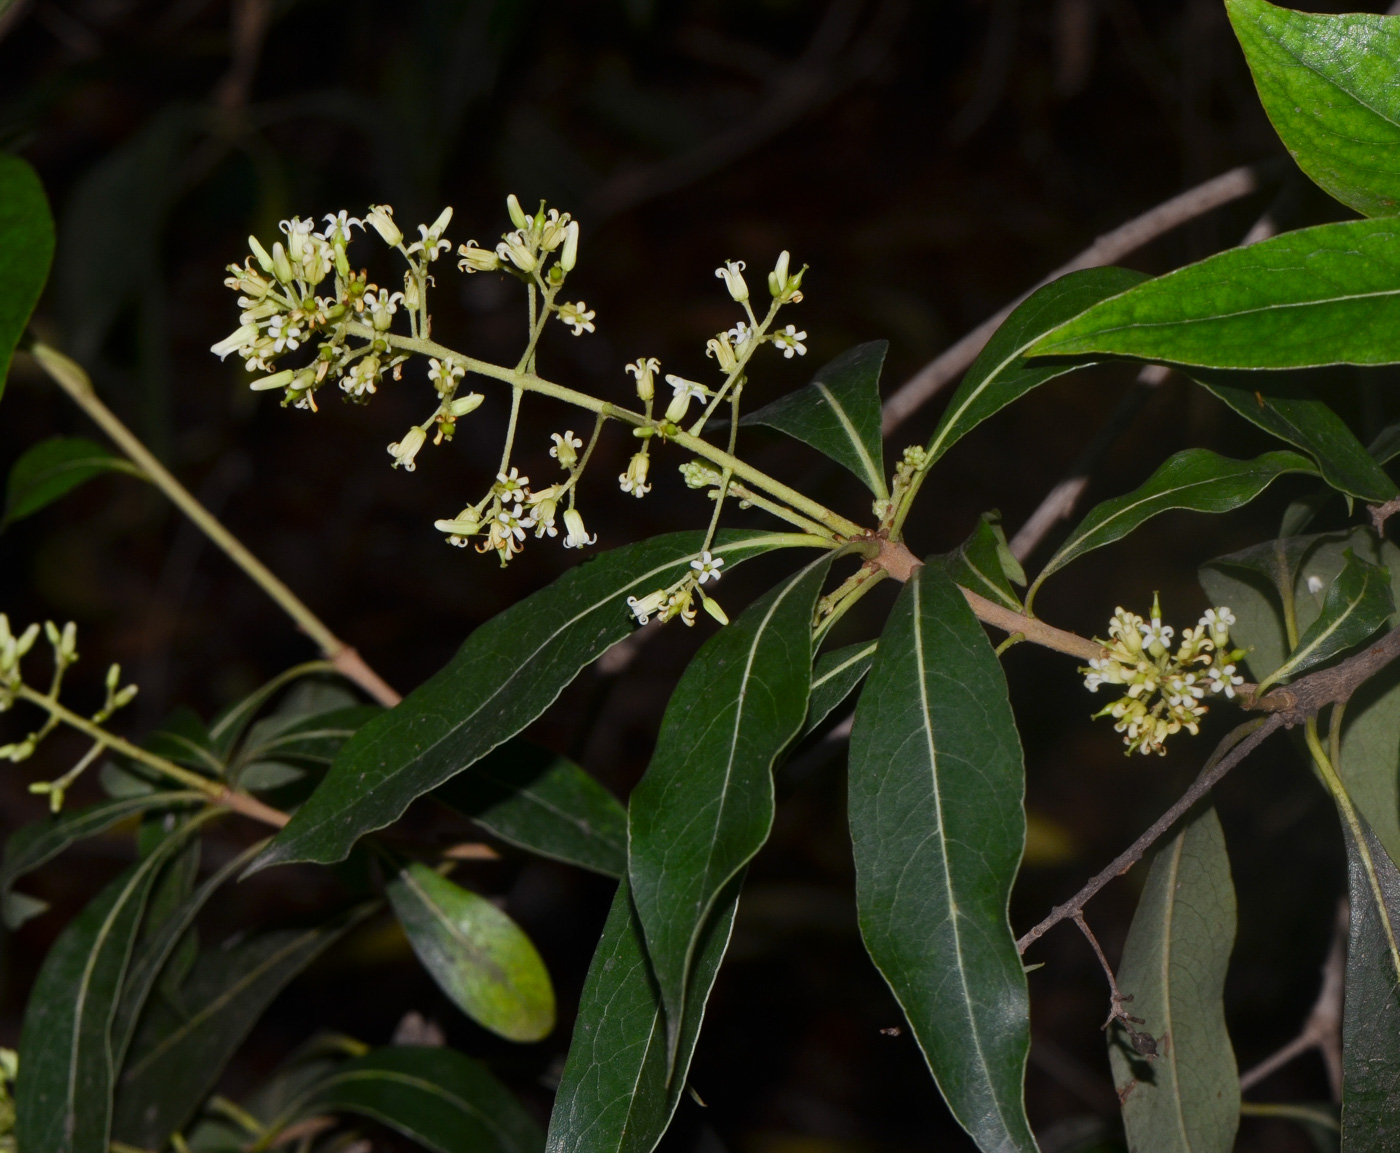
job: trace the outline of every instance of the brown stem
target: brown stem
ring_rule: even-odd
[[[224,788],[221,792],[210,797],[214,803],[267,825],[281,829],[291,820],[289,815],[264,803],[251,795]]]
[[[1131,995],[1125,996],[1120,992],[1115,975],[1095,935],[1089,927],[1080,909],[1074,913],[1072,918],[1093,949],[1110,986],[1110,1012],[1100,1029],[1106,1029],[1115,1020],[1121,1022],[1132,1042],[1134,1049],[1141,1055],[1152,1057],[1157,1054],[1156,1039],[1150,1034],[1138,1030],[1133,1026],[1146,1023],[1144,1019],[1132,1016],[1122,1007],[1133,999]]]

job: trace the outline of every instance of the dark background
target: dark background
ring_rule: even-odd
[[[1111,227],[1220,170],[1280,154],[1218,0],[828,0],[369,3],[362,0],[21,0],[0,22],[0,142],[37,166],[60,222],[56,270],[33,327],[89,367],[103,396],[202,499],[390,682],[405,691],[429,676],[477,624],[577,561],[554,542],[533,542],[511,567],[445,546],[433,526],[491,483],[506,409],[498,390],[445,448],[423,450],[414,474],[392,471],[383,447],[431,409],[420,369],[361,408],[329,401],[315,417],[246,391],[241,368],[206,351],[237,324],[222,268],[283,218],[391,201],[405,230],[454,204],[451,239],[489,242],[506,227],[503,196],[546,197],[584,222],[580,264],[570,286],[598,312],[598,334],[575,340],[555,324],[541,346],[542,374],[625,402],[625,361],[656,354],[668,370],[704,378],[703,341],[738,318],[712,271],[723,258],[747,259],[756,291],[780,248],[812,266],[792,319],[810,334],[805,361],[760,356],[747,394],[753,406],[805,382],[821,363],[860,340],[887,339],[886,394],[964,332]],[[665,1149],[763,1153],[971,1147],[946,1114],[910,1037],[881,1034],[902,1018],[858,942],[844,817],[842,747],[800,749],[780,777],[781,809],[772,842],[756,863],[693,1070],[706,1110],[684,1101]],[[0,536],[0,607],[15,621],[76,619],[85,660],[73,675],[75,700],[94,698],[107,661],[119,659],[143,690],[122,724],[137,735],[182,703],[207,716],[313,650],[262,594],[143,485],[104,479]],[[504,899],[550,962],[562,1004],[559,1029],[540,1045],[510,1048],[463,1020],[422,973],[391,924],[372,926],[292,986],[258,1029],[224,1082],[235,1096],[318,1028],[384,1043],[406,1010],[431,1016],[464,1051],[488,1057],[544,1118],[611,885],[509,852],[501,862],[462,868],[458,880]],[[1239,770],[1218,793],[1240,895],[1240,931],[1226,996],[1242,1069],[1292,1038],[1312,1001],[1343,877],[1340,838],[1324,795],[1280,739]],[[1185,786],[1229,715],[1161,760],[1128,759],[1066,659],[1022,646],[1005,658],[1027,754],[1032,844],[1011,912],[1022,931],[1127,843]],[[1133,374],[1118,367],[1064,376],[968,436],[935,471],[906,529],[916,553],[952,548],[991,507],[1015,530],[1105,421]],[[1207,607],[1193,575],[1201,560],[1270,536],[1298,481],[1228,518],[1170,516],[1049,583],[1037,607],[1048,620],[1086,635],[1102,631],[1116,603],[1145,611],[1155,588],[1178,628]],[[1084,940],[1062,925],[1029,952],[1035,1038],[1027,1087],[1030,1115],[1049,1152],[1116,1115],[1101,1033],[1107,990]],[[671,624],[618,674],[585,673],[531,733],[625,794],[643,771],[665,701],[686,659],[713,627],[704,617],[693,633]],[[1156,392],[1095,476],[1088,502],[1134,487],[1169,453],[1193,444],[1244,457],[1266,444],[1213,400],[1175,376]],[[15,1044],[28,983],[58,928],[132,850],[115,834],[72,851],[28,884],[58,908],[0,944],[0,1044]],[[709,506],[679,482],[674,451],[657,455],[652,494],[640,503],[616,490],[632,439],[609,431],[580,501],[601,548],[703,522]],[[1157,273],[1236,242],[1270,206],[1287,228],[1345,215],[1294,175],[1172,233],[1124,262]],[[434,336],[477,357],[514,362],[525,326],[518,287],[496,276],[463,277],[442,262]],[[204,934],[309,917],[341,893],[325,872],[287,868],[231,888]],[[50,434],[98,434],[21,356],[0,414],[0,468]],[[755,431],[747,447],[756,462],[853,516],[868,517],[858,485],[807,449]],[[63,771],[66,746],[56,739],[35,762],[0,773],[0,826],[12,830],[42,813],[26,783]],[[1365,437],[1386,421],[1382,373],[1331,375],[1328,396]],[[586,418],[541,401],[526,404],[518,453],[522,473],[550,477],[547,435]],[[1143,870],[1096,899],[1089,916],[1116,961]],[[1309,1055],[1251,1093],[1254,1100],[1325,1100],[1321,1062]],[[1239,1149],[1310,1149],[1299,1129],[1246,1119]],[[787,562],[751,564],[722,586],[731,615]],[[415,809],[406,829],[431,844],[472,837],[470,828]],[[847,640],[874,634],[892,592],[884,589],[842,625]],[[886,454],[928,437],[946,393],[897,430]],[[228,822],[213,849],[229,853],[253,833]]]

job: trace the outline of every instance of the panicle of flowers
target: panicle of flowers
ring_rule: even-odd
[[[634,595],[627,598],[627,606],[639,624],[644,625],[654,616],[663,622],[679,617],[686,626],[693,626],[697,612],[696,601],[711,616],[721,624],[728,624],[728,618],[721,606],[701,587],[711,580],[718,582],[725,562],[723,557],[715,556],[707,548],[689,563],[689,571],[671,585],[656,589],[640,597]]]
[[[1175,651],[1171,648],[1176,629],[1163,623],[1157,595],[1148,620],[1119,606],[1109,624],[1104,656],[1090,660],[1084,672],[1086,688],[1095,693],[1103,685],[1122,686],[1125,694],[1094,715],[1112,717],[1117,732],[1121,732],[1128,752],[1165,754],[1165,739],[1184,729],[1195,736],[1202,716],[1209,710],[1202,700],[1209,694],[1223,694],[1230,699],[1245,679],[1235,671],[1244,650],[1231,648],[1229,629],[1236,619],[1228,606],[1209,608],[1194,627],[1184,629]]]

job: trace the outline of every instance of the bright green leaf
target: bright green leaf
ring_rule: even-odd
[[[761,848],[772,829],[775,799],[772,771],[776,758],[799,731],[806,716],[812,668],[811,624],[816,601],[831,562],[824,556],[770,592],[707,641],[685,671],[668,704],[651,763],[629,799],[629,882],[668,1017],[668,1033],[673,1049],[678,1040],[689,972],[701,935],[722,890]]]
[[[945,561],[949,574],[956,583],[1017,612],[1023,611],[1021,600],[1012,587],[1013,582],[1025,585],[1025,573],[1011,552],[1001,525],[999,512],[983,513],[971,536],[956,550],[948,554]]]
[[[1259,96],[1275,128],[1299,167],[1332,196],[1367,216],[1395,215],[1400,208],[1400,102],[1394,80],[1400,61],[1400,25],[1388,16],[1362,13],[1323,15],[1287,10],[1260,0],[1226,0],[1226,8],[1252,71]]]
[[[618,888],[584,986],[570,1050],[555,1100],[546,1145],[547,1153],[652,1153],[668,1126],[682,1095],[710,992],[729,942],[742,882],[742,873],[721,895],[696,947],[673,1069],[668,1073],[666,1015],[648,964],[642,931],[625,880]]]
[[[10,361],[46,282],[54,252],[54,225],[42,185],[34,171],[23,159],[0,152],[0,399],[4,392]]]
[[[807,717],[799,739],[814,731],[830,713],[845,701],[868,672],[879,643],[873,640],[844,647],[821,655],[814,665]]]
[[[1166,1153],[1227,1153],[1234,1148],[1240,1104],[1237,1066],[1225,1023],[1223,989],[1236,929],[1236,901],[1223,832],[1212,807],[1189,817],[1184,829],[1157,851],[1134,916],[1116,978],[1120,991],[1131,1000],[1123,1008],[1140,1021],[1133,1029],[1153,1038],[1156,1054],[1151,1060],[1139,1053],[1121,1021],[1115,1020],[1109,1030],[1109,1055],[1130,1148]]]
[[[483,624],[466,641],[451,661],[395,708],[361,728],[339,754],[323,782],[253,868],[297,861],[333,863],[344,858],[360,835],[394,822],[412,801],[468,767],[537,718],[584,667],[636,628],[625,601],[628,595],[643,595],[681,578],[699,552],[702,534],[688,531],[654,538],[596,556]],[[721,533],[712,549],[732,566],[789,542],[784,537],[752,532]]]
[[[516,738],[493,752],[476,765],[471,773],[456,776],[434,791],[434,797],[476,821],[500,839],[535,853],[620,879],[627,871],[627,818],[625,808],[594,778],[570,760]]]
[[[418,958],[443,991],[475,1022],[503,1037],[518,1042],[535,1042],[547,1036],[555,1024],[555,998],[548,972],[528,936],[506,913],[482,896],[462,888],[421,863],[414,863],[402,870],[386,887],[387,896]]]
[[[879,380],[889,343],[882,340],[856,346],[821,368],[808,385],[742,418],[741,425],[759,424],[773,427],[815,448],[853,472],[878,498],[888,497],[883,458]]]
[[[2,528],[39,511],[91,478],[114,470],[138,476],[142,475],[138,468],[98,444],[83,438],[56,437],[41,442],[28,449],[13,465],[8,478],[4,515],[0,522]]]
[[[966,373],[926,448],[934,461],[973,428],[1036,387],[1079,366],[1072,364],[1030,363],[1024,359],[1028,349],[1044,336],[1103,300],[1124,292],[1146,279],[1141,273],[1107,266],[1073,272],[1037,290],[1010,314]]]
[[[1400,362],[1400,219],[1384,218],[1327,224],[1291,232],[1245,247],[1231,249],[1113,296],[1045,334],[1027,350],[1030,356],[1114,355],[1215,368],[1296,368],[1340,364],[1374,365]]]
[[[1024,775],[1019,739],[1000,662],[957,586],[935,560],[917,569],[895,602],[857,707],[851,739],[849,766],[849,814],[857,875],[857,903],[865,945],[903,1008],[938,1085],[953,1114],[984,1151],[1036,1150],[1021,1100],[1031,1033],[1026,980],[1008,920],[1008,899],[1025,844]]]

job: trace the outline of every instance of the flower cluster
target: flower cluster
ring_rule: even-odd
[[[687,627],[694,624],[696,613],[695,600],[697,596],[706,612],[721,624],[728,624],[728,618],[721,606],[703,590],[702,586],[712,579],[717,583],[721,576],[720,570],[725,562],[723,557],[715,556],[707,549],[690,562],[690,571],[671,585],[651,592],[641,597],[629,596],[626,603],[639,624],[646,625],[653,615],[663,622],[679,617]]]
[[[1236,618],[1227,606],[1208,609],[1194,628],[1185,628],[1175,652],[1170,647],[1176,630],[1162,623],[1159,603],[1155,595],[1150,621],[1118,607],[1109,625],[1109,640],[1101,641],[1107,653],[1080,670],[1086,674],[1086,687],[1095,693],[1102,685],[1126,686],[1126,694],[1094,715],[1114,718],[1116,731],[1122,733],[1129,752],[1165,754],[1165,738],[1184,729],[1195,736],[1200,718],[1208,711],[1202,700],[1209,693],[1232,697],[1245,679],[1236,673],[1236,663],[1245,651],[1231,648],[1229,630]]]

